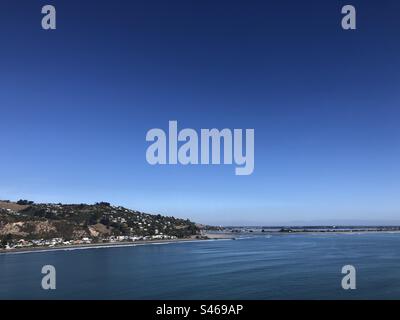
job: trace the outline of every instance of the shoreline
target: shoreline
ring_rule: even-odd
[[[81,249],[96,249],[107,248],[130,247],[146,245],[154,245],[169,244],[180,243],[195,242],[206,241],[227,240],[231,240],[234,238],[230,236],[225,237],[216,237],[198,238],[167,239],[151,240],[140,240],[132,242],[112,242],[100,243],[82,244],[48,247],[30,247],[7,249],[0,249],[0,255],[7,254],[11,254],[36,253],[54,251],[69,251]]]
[[[352,232],[346,231],[336,231],[328,232],[314,231],[282,232],[248,233],[244,234],[232,233],[206,233],[204,238],[158,239],[160,240],[140,240],[132,242],[110,242],[85,244],[65,245],[50,247],[30,247],[7,249],[0,249],[0,255],[11,254],[37,253],[55,251],[68,251],[90,249],[113,248],[130,247],[148,245],[155,245],[170,244],[183,243],[207,241],[228,240],[238,240],[244,237],[243,239],[247,239],[248,237],[267,236],[304,235],[329,235],[338,234],[342,235],[361,234],[389,234],[400,233],[400,231],[391,231],[387,230],[381,231],[372,231],[361,230]]]

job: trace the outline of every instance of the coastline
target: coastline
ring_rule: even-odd
[[[0,255],[7,254],[39,253],[41,252],[58,251],[69,251],[81,249],[96,249],[107,248],[130,247],[146,245],[154,245],[169,244],[180,243],[195,242],[206,241],[227,240],[231,240],[235,237],[229,235],[225,236],[215,236],[211,235],[210,237],[202,238],[189,238],[173,239],[145,240],[140,240],[132,242],[109,242],[101,243],[81,244],[60,246],[48,247],[28,247],[8,249],[0,249]]]
[[[227,240],[233,240],[240,239],[245,236],[243,239],[248,238],[248,236],[274,236],[301,235],[320,235],[335,234],[339,235],[379,234],[383,233],[387,234],[400,233],[400,231],[391,231],[387,230],[381,231],[374,231],[361,230],[353,232],[343,231],[321,232],[300,231],[294,232],[276,232],[254,233],[239,234],[230,232],[222,233],[205,233],[203,238],[197,238],[193,237],[191,238],[147,240],[140,240],[132,242],[110,242],[85,244],[65,245],[50,247],[28,247],[8,249],[0,249],[0,255],[9,254],[37,253],[55,251],[68,251],[88,249],[114,248],[139,246],[148,245],[157,245],[182,243],[208,241]]]

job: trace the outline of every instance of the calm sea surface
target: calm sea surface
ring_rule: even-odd
[[[23,254],[0,254],[0,299],[400,299],[400,234],[382,234],[339,234],[254,236],[238,240],[225,240],[139,246],[131,247],[39,252]],[[43,265],[54,265],[57,272],[57,289],[45,291],[41,287],[41,269]],[[341,288],[342,266],[350,264],[357,268],[357,289],[345,291]]]

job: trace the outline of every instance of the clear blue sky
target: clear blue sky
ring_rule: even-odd
[[[400,2],[396,0],[350,1],[303,1],[205,0],[59,1],[7,0],[0,3],[0,116],[0,198],[13,200],[26,198],[39,202],[85,202],[106,201],[145,211],[191,218],[199,222],[214,224],[271,224],[326,221],[400,221]],[[178,120],[179,128],[255,128],[255,170],[252,176],[235,176],[233,166],[150,166],[146,161],[146,131],[155,127],[167,128],[169,120]],[[340,26],[342,6],[350,3],[357,8],[357,31],[343,31]],[[52,3],[57,8],[57,31],[41,30],[41,6]]]

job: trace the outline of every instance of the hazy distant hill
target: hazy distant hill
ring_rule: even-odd
[[[25,200],[21,200],[16,203],[8,201],[0,201],[0,240],[21,239],[29,240],[36,239],[47,239],[59,237],[68,240],[80,239],[84,237],[99,239],[111,236],[143,236],[166,235],[181,238],[192,236],[198,234],[200,230],[196,224],[188,220],[165,216],[148,214],[118,206],[113,206],[105,202],[97,203],[93,205],[83,204],[37,204]]]

